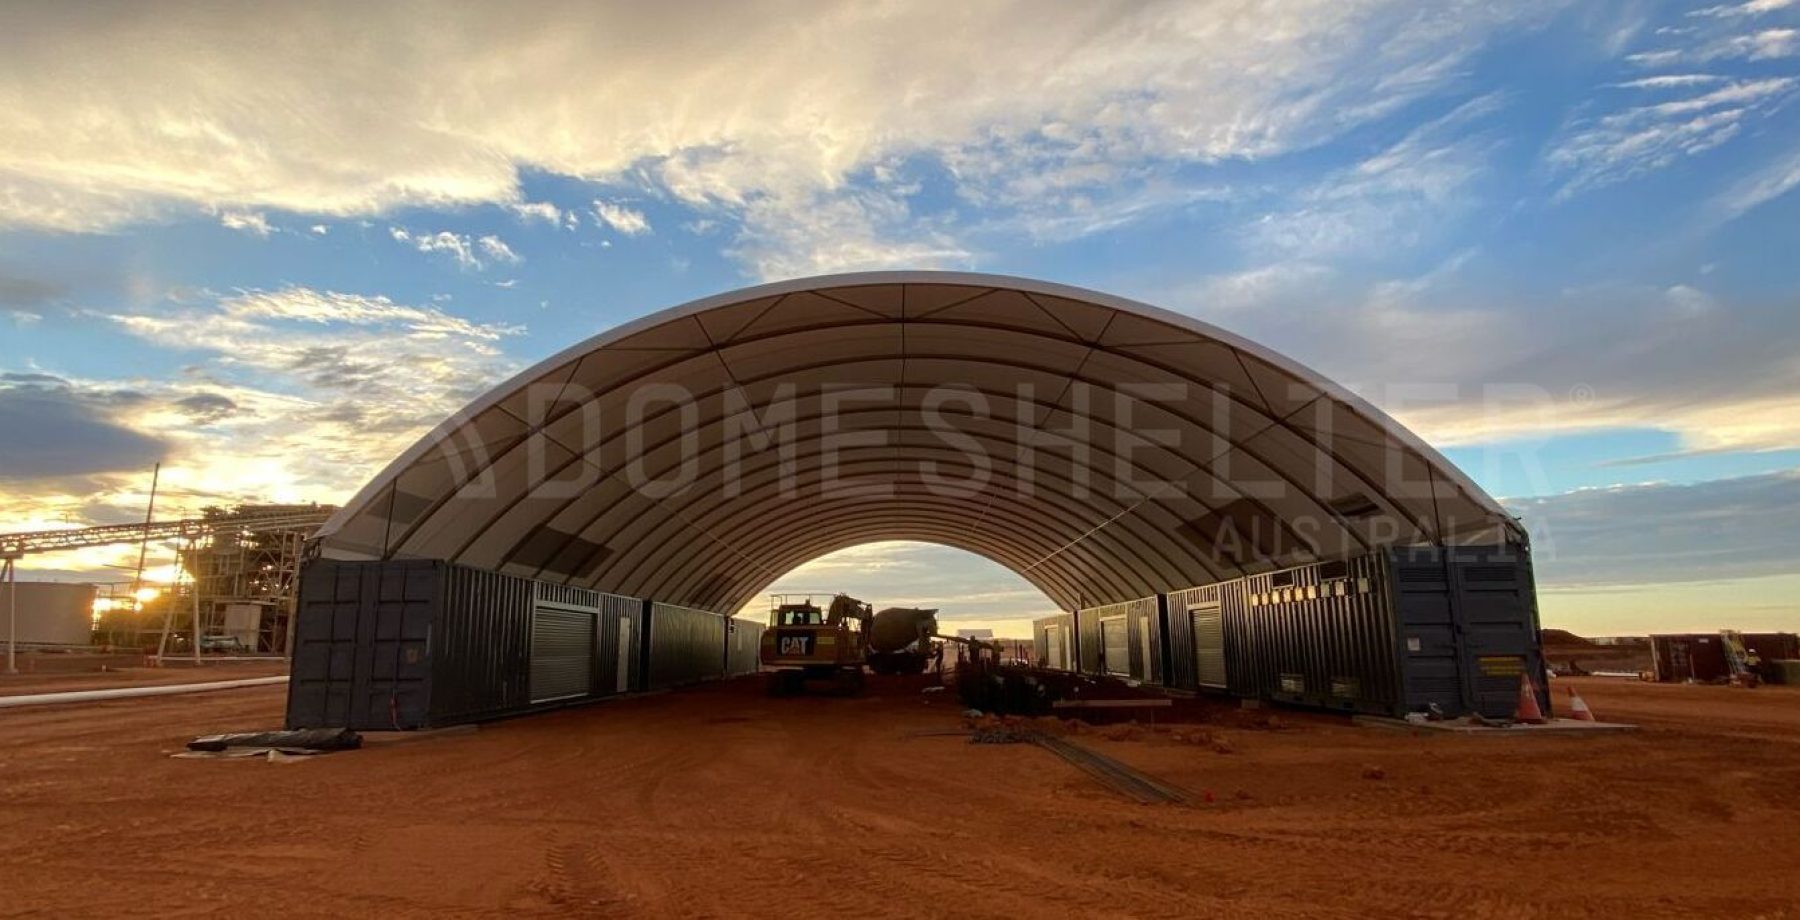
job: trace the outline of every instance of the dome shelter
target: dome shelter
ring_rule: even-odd
[[[539,592],[592,592],[729,616],[801,562],[871,540],[915,539],[968,550],[1017,572],[1068,612],[1401,547],[1524,546],[1524,533],[1502,507],[1417,436],[1347,389],[1265,347],[1190,317],[1098,292],[1027,279],[963,273],[881,272],[784,281],[705,298],[606,331],[516,375],[437,427],[375,477],[317,535],[316,554],[328,561],[390,563],[427,561],[531,581]]]

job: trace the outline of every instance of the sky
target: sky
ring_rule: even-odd
[[[855,3],[396,5],[53,4],[13,1],[0,28],[0,532],[141,518],[156,461],[168,515],[242,501],[342,501],[429,427],[508,375],[590,335],[672,304],[762,281],[871,268],[942,268],[1022,275],[1098,289],[1196,316],[1274,348],[1353,388],[1411,427],[1521,516],[1532,533],[1544,623],[1591,634],[1800,624],[1800,119],[1800,0],[1710,3],[1536,2]],[[807,564],[782,583],[944,608],[947,621],[1015,632],[1052,606],[1015,575],[951,548],[905,543],[862,546]],[[45,577],[117,579],[129,550],[33,557],[24,568]]]

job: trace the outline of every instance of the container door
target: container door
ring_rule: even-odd
[[[1101,621],[1102,666],[1106,674],[1122,676],[1130,676],[1130,649],[1126,617],[1121,616]]]
[[[1197,683],[1202,687],[1224,690],[1228,685],[1225,651],[1222,608],[1217,604],[1189,608],[1194,646],[1194,660],[1196,665]]]
[[[1145,621],[1139,637],[1140,641],[1141,659],[1143,663],[1143,673],[1138,677],[1147,682],[1154,682],[1156,677],[1154,662],[1151,630],[1147,621]]]
[[[632,658],[632,620],[627,617],[621,617],[618,622],[616,677],[616,692],[624,693],[630,690],[630,666]]]
[[[539,703],[588,695],[591,691],[593,651],[595,636],[595,615],[591,612],[540,606],[534,610],[529,681],[531,703]]]
[[[1052,669],[1063,670],[1068,670],[1068,662],[1065,636],[1061,626],[1047,626],[1045,630],[1047,649],[1047,666]]]

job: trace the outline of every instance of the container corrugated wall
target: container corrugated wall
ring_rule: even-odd
[[[1081,672],[1098,675],[1107,674],[1149,682],[1159,681],[1162,669],[1159,661],[1163,642],[1160,627],[1161,595],[1152,596],[1103,606],[1080,609],[1075,615],[1078,634],[1077,649]]]
[[[445,584],[444,600],[431,636],[431,689],[430,724],[443,725],[482,720],[525,711],[531,708],[529,681],[532,613],[534,605],[533,584],[530,580],[436,562]]]
[[[1079,659],[1074,615],[1067,613],[1033,620],[1034,665],[1060,670],[1075,670]]]
[[[649,639],[645,652],[648,689],[665,689],[723,676],[726,665],[726,618],[718,613],[657,602],[647,604]]]
[[[1166,684],[1180,689],[1206,689],[1330,709],[1391,715],[1437,706],[1451,716],[1474,710],[1494,718],[1511,715],[1521,674],[1530,673],[1543,688],[1543,666],[1538,647],[1535,593],[1529,556],[1522,547],[1432,547],[1391,549],[1341,561],[1323,562],[1175,592],[1165,595]]]
[[[1386,570],[1380,556],[1364,556],[1344,562],[1311,565],[1248,577],[1221,585],[1230,691],[1235,693],[1318,707],[1387,714],[1400,711],[1402,689],[1395,654],[1396,632],[1388,594]]]
[[[289,727],[347,727],[363,730],[409,729],[467,723],[532,711],[643,688],[643,602],[633,598],[556,585],[429,560],[370,562],[311,560],[302,571],[287,717]],[[584,632],[592,623],[591,658],[585,664],[587,689],[572,686],[535,702],[532,697],[533,631],[541,612],[560,615]]]

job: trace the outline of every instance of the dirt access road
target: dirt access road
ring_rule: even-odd
[[[1643,733],[1609,737],[1476,738],[1383,731],[1282,712],[1272,729],[1263,713],[1220,712],[1207,737],[1177,742],[1168,731],[1083,733],[1080,741],[1215,801],[1190,807],[1129,805],[1044,750],[923,734],[959,726],[951,700],[895,689],[858,699],[766,699],[753,683],[718,685],[492,724],[476,732],[288,762],[180,760],[167,756],[197,732],[270,726],[280,718],[281,687],[0,713],[1,916],[524,916],[737,917],[1083,916],[1484,917],[1800,916],[1800,694],[1580,681],[1599,714],[1644,719]]]

